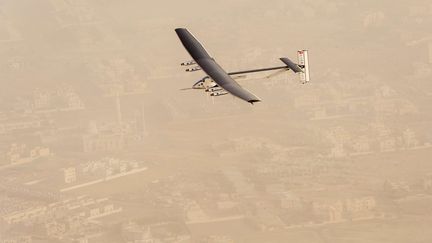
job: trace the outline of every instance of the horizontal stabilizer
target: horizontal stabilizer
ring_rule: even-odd
[[[285,57],[284,58],[280,58],[280,60],[286,64],[292,71],[296,73],[303,72],[303,70],[296,64],[289,59]]]

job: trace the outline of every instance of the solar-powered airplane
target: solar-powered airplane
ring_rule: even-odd
[[[219,65],[208,53],[196,38],[185,28],[177,28],[175,30],[182,43],[193,59],[192,61],[181,63],[181,66],[188,66],[197,65],[192,67],[189,67],[184,71],[189,72],[194,72],[202,69],[207,75],[193,85],[191,89],[203,89],[214,97],[230,94],[252,104],[261,101],[261,99],[239,85],[234,79],[239,78],[243,78],[245,74],[260,72],[266,72],[273,71],[274,73],[266,77],[270,77],[289,70],[299,74],[302,83],[307,83],[310,79],[309,71],[308,54],[308,50],[301,50],[297,52],[298,56],[298,64],[285,57],[279,59],[286,65],[281,66],[233,72],[228,73],[223,69]]]

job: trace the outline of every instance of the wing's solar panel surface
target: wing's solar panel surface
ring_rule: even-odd
[[[185,28],[178,28],[175,30],[182,43],[191,56],[195,61],[209,77],[213,79],[218,85],[228,92],[237,97],[251,103],[258,102],[261,100],[258,97],[242,87],[231,77],[227,73],[224,69],[223,70],[208,53],[198,40]]]

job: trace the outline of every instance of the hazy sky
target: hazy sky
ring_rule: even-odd
[[[432,47],[432,4],[426,0],[403,1],[281,0],[190,0],[183,1],[99,0],[0,0],[0,129],[0,182],[9,183],[0,189],[0,216],[29,209],[36,205],[48,205],[29,197],[20,197],[9,191],[9,184],[28,190],[52,192],[72,201],[84,195],[94,198],[103,197],[124,210],[115,217],[101,217],[102,235],[118,243],[123,228],[131,222],[144,222],[152,227],[173,221],[185,228],[193,242],[210,235],[227,235],[238,242],[284,242],[293,239],[303,242],[431,242],[428,227],[431,221],[430,200],[431,147]],[[282,65],[280,57],[296,58],[296,50],[309,49],[312,82],[302,86],[297,76],[290,72],[271,79],[257,78],[239,83],[264,100],[254,106],[228,95],[212,100],[205,92],[193,90],[182,91],[206,75],[202,72],[186,73],[180,63],[191,59],[173,30],[178,27],[188,28],[201,42],[222,67],[229,71]],[[104,157],[138,160],[147,171],[111,182],[104,181],[103,176],[131,166],[118,168]],[[66,167],[80,169],[94,162],[96,172],[67,186],[63,179]],[[48,146],[54,154],[20,165],[14,164],[13,159],[26,158],[21,150]],[[0,227],[0,237],[31,234],[26,228],[5,222],[6,227]],[[103,181],[94,187],[88,186],[66,193],[59,191],[64,187],[86,182],[94,178]],[[47,213],[42,221],[32,222],[35,229],[46,229],[39,223],[52,220]],[[230,208],[219,219],[217,208]],[[88,138],[96,140],[94,147],[84,143]],[[21,128],[41,121],[41,127]],[[65,215],[73,216],[73,211],[65,211]],[[118,145],[124,138],[128,145]]]

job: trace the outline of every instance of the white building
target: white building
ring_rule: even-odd
[[[75,167],[71,167],[69,168],[65,168],[64,171],[64,179],[65,183],[69,184],[75,182],[77,178],[76,173],[76,169]]]

